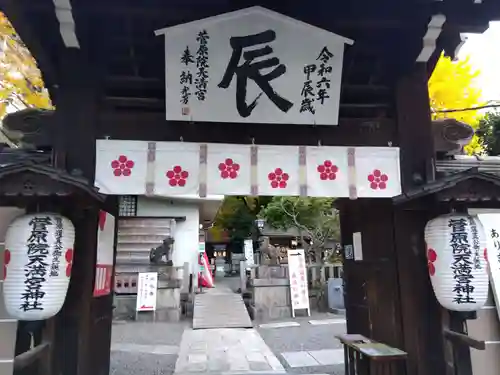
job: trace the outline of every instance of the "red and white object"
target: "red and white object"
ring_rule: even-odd
[[[154,194],[170,196],[177,195],[182,195],[199,194],[200,174],[200,145],[196,143],[180,142],[162,142],[156,144],[156,151],[154,173]]]
[[[399,148],[393,147],[357,147],[354,149],[355,155],[355,169],[356,179],[355,184],[358,198],[374,198],[393,197],[401,194],[401,186],[399,156]]]
[[[3,296],[7,313],[15,319],[31,321],[47,319],[56,315],[62,307],[65,300],[70,280],[73,260],[73,251],[75,239],[75,228],[70,220],[58,214],[52,213],[39,213],[20,216],[12,221],[7,231],[5,243]]]
[[[487,255],[487,237],[483,226],[477,216],[454,213],[440,216],[428,222],[425,228],[426,251],[430,278],[438,302],[448,310],[457,311],[475,311],[480,309],[486,302],[488,295],[488,288],[489,284],[486,259]]]
[[[251,195],[251,146],[247,145],[215,144],[208,144],[207,149],[207,169],[206,173],[207,193],[211,195]]]
[[[232,195],[303,196],[365,198],[390,198],[401,194],[399,147],[329,147],[250,145],[206,144],[183,142],[157,142],[98,140],[97,144],[96,167],[96,185],[104,194],[125,195],[181,196]]]
[[[202,252],[204,253],[200,253],[199,260],[199,265],[201,269],[201,271],[199,274],[199,286],[201,286],[207,288],[212,288],[214,285],[214,283],[212,275],[210,268],[210,266],[206,252]]]
[[[111,293],[111,284],[113,269],[113,260],[115,237],[115,217],[106,212],[101,210],[99,214],[99,221],[97,239],[97,255],[96,270],[93,296],[96,297],[107,295]]]
[[[349,197],[348,174],[347,148],[343,147],[307,147],[307,189],[308,195],[316,197]]]
[[[96,180],[95,185],[99,188],[101,193],[119,195],[142,195],[146,192],[145,187],[147,171],[147,154],[148,146],[147,142],[137,141],[101,140],[96,140]]]
[[[299,161],[299,146],[258,146],[257,169],[258,195],[271,196],[297,196],[300,192],[300,184],[306,182],[301,180]]]

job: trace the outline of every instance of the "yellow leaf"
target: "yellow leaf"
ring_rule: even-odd
[[[431,110],[433,119],[448,118],[453,118],[468,124],[476,128],[479,120],[482,116],[478,110],[453,112],[439,113],[440,110],[460,109],[477,107],[487,104],[481,98],[481,89],[477,86],[476,79],[480,75],[480,71],[471,65],[468,57],[462,60],[454,61],[442,54],[428,83]],[[465,149],[469,154],[482,152],[481,147],[476,135]]]
[[[0,119],[5,116],[8,102],[16,99],[22,102],[29,107],[49,109],[53,108],[48,92],[44,87],[43,81],[36,62],[28,50],[20,40],[17,34],[5,15],[0,12],[0,77],[1,81],[0,86]]]

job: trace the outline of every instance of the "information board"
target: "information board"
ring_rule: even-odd
[[[138,273],[138,287],[136,309],[137,312],[150,311],[155,311],[156,309],[157,288],[158,282],[158,272],[149,272],[147,273]]]
[[[307,269],[305,259],[305,254],[303,249],[289,250],[287,251],[288,259],[289,275],[291,296],[292,312],[292,316],[295,317],[295,310],[306,309],[310,317],[310,310],[308,290]]]
[[[254,258],[253,241],[252,239],[248,239],[244,241],[244,249],[246,261],[246,267],[250,267],[254,265]]]

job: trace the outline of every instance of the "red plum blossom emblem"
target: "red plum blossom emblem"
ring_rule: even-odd
[[[124,176],[126,177],[131,175],[131,172],[134,167],[135,163],[124,155],[120,155],[117,159],[112,161],[111,164],[111,168],[112,166],[114,176]]]
[[[317,170],[320,176],[321,181],[322,180],[335,180],[337,176],[336,175],[336,174],[339,170],[337,166],[333,164],[331,160],[325,160],[322,164],[318,165]]]
[[[273,172],[268,173],[268,179],[270,182],[270,186],[274,189],[280,188],[282,189],[287,187],[287,182],[289,179],[289,174],[284,172],[281,168],[276,168]]]
[[[169,185],[173,187],[184,187],[189,177],[189,172],[186,170],[182,170],[184,169],[180,166],[179,165],[175,166],[166,172],[166,176],[169,180]]]
[[[387,181],[389,180],[388,176],[377,169],[375,169],[372,173],[368,175],[368,180],[370,183],[370,188],[374,190],[378,189],[383,190],[387,188]]]
[[[437,258],[437,254],[435,250],[431,248],[429,248],[427,252],[428,264],[428,268],[430,276],[434,276],[435,274],[435,267],[434,263],[436,262]]]
[[[222,179],[236,179],[238,176],[240,168],[239,164],[234,162],[232,158],[228,158],[224,160],[226,161],[220,163],[218,167]]]

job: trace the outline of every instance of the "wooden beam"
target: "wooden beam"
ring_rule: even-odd
[[[185,142],[205,142],[250,144],[253,138],[256,144],[295,145],[317,145],[319,141],[324,145],[364,146],[386,146],[390,143],[396,147],[397,143],[395,136],[395,122],[389,119],[381,118],[351,119],[339,118],[339,126],[323,126],[280,124],[258,124],[218,123],[174,121],[165,121],[165,111],[153,112],[122,110],[115,110],[111,112],[101,112],[98,120],[99,126],[97,138],[103,138],[107,136],[111,139],[161,141],[179,141],[181,137]]]
[[[467,334],[455,332],[448,329],[443,329],[445,338],[451,341],[457,345],[463,345],[479,350],[485,350],[486,346],[485,341],[478,340],[470,337]]]
[[[51,344],[50,342],[42,342],[40,345],[36,346],[30,350],[16,356],[14,360],[14,370],[19,371],[27,367],[36,361],[43,356],[46,352],[50,348]]]

